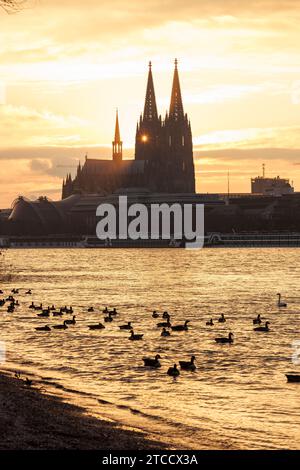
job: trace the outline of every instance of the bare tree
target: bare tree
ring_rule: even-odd
[[[2,8],[9,13],[18,11],[23,8],[27,0],[0,0],[0,8]]]

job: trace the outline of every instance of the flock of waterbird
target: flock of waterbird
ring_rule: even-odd
[[[45,308],[41,302],[38,306],[32,301],[28,308],[37,312],[37,318],[61,317],[66,314],[72,315],[72,317],[63,321],[63,323],[52,325],[47,324],[42,326],[35,327],[35,331],[40,332],[50,332],[52,329],[57,330],[67,330],[69,326],[76,325],[76,317],[72,306],[68,307],[66,306],[57,308],[53,305]],[[151,318],[163,320],[157,323],[156,326],[161,329],[160,336],[165,337],[171,336],[172,332],[188,332],[190,320],[186,320],[183,324],[175,324],[171,323],[171,315],[166,311],[161,314],[154,310]],[[13,288],[7,298],[0,299],[0,307],[7,306],[7,312],[13,313],[15,308],[19,306],[19,301],[14,296],[19,294],[20,289]],[[130,331],[129,340],[134,341],[139,341],[143,339],[144,334],[135,334],[131,320],[125,324],[119,325],[119,329],[125,331]],[[260,313],[253,320],[253,324],[258,326],[254,327],[254,331],[259,332],[270,332],[270,322],[266,321],[263,327]],[[156,368],[161,368],[160,358],[162,357],[157,353],[155,357],[146,357],[142,358],[145,367]],[[115,307],[111,310],[106,307],[102,310],[104,323],[111,323],[115,318],[119,316],[119,313]],[[196,358],[193,354],[189,361],[179,361],[180,370],[195,371],[197,366],[195,364]],[[222,336],[214,338],[216,343],[221,344],[232,344],[234,341],[234,334],[230,331],[227,336]],[[180,371],[176,363],[167,369],[167,374],[174,377],[180,376]],[[88,325],[89,330],[102,330],[106,328],[104,324],[100,322]],[[278,298],[277,305],[280,309],[287,307],[287,304],[281,300],[281,294],[277,293]],[[226,319],[223,313],[217,320],[218,323],[225,323]],[[206,322],[206,326],[214,326],[214,321],[212,318]],[[88,307],[87,312],[95,312],[94,307]],[[32,295],[31,289],[25,291],[25,295]],[[0,296],[5,293],[0,289]],[[292,376],[287,375],[288,380]]]

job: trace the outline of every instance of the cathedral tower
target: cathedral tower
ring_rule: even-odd
[[[147,160],[149,163],[159,157],[159,141],[161,126],[161,120],[158,116],[152,73],[152,65],[149,61],[149,69],[144,110],[137,125],[135,149],[135,160]]]
[[[195,178],[193,158],[193,148],[191,127],[187,116],[184,112],[181,93],[178,69],[178,63],[176,58],[173,81],[170,106],[169,111],[164,122],[164,157],[166,161],[168,178],[168,192],[195,193]]]

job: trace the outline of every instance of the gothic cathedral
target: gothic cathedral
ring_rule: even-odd
[[[115,136],[112,146],[112,160],[94,159],[86,158],[84,165],[79,165],[74,180],[69,173],[63,184],[62,197],[65,198],[75,193],[85,193],[109,194],[121,189],[128,188],[147,189],[152,192],[167,193],[195,193],[195,179],[191,125],[187,116],[184,112],[181,93],[177,62],[175,59],[175,66],[169,112],[166,115],[164,120],[158,115],[154,87],[151,61],[149,65],[149,69],[144,111],[137,124],[135,146],[135,160],[123,160],[118,114],[116,116]]]

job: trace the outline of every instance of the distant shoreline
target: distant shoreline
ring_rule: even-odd
[[[27,386],[24,381],[10,376],[0,370],[0,450],[116,450],[142,450],[167,448],[166,444],[151,439],[145,434],[131,430],[122,429],[113,423],[86,415],[83,409],[77,406],[63,402],[61,399],[42,393],[34,387]]]

